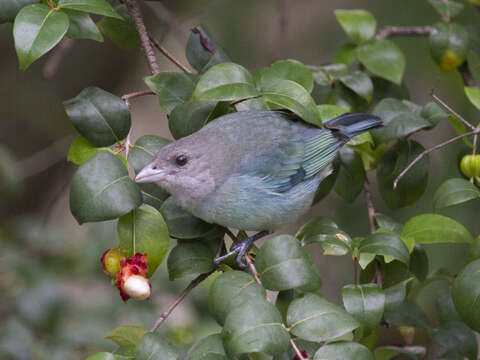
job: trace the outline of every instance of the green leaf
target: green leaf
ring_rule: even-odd
[[[376,21],[373,15],[369,12],[365,10],[335,10],[335,15],[338,21],[351,40],[358,44],[363,43],[373,38],[376,32]]]
[[[307,122],[320,127],[322,123],[320,117],[318,110],[314,101],[307,90],[302,86],[295,82],[290,80],[271,79],[269,82],[264,82],[261,89],[262,95],[262,99],[266,102],[270,109],[287,109],[291,111]]]
[[[121,15],[121,18],[105,17],[98,22],[98,26],[102,32],[116,44],[120,48],[124,50],[131,50],[137,48],[140,43],[140,39],[138,33],[125,5],[119,4],[114,7],[116,12]]]
[[[415,244],[414,249],[410,257],[410,272],[416,276],[418,280],[424,282],[428,274],[429,268],[429,262],[426,251],[424,249],[420,244]]]
[[[453,178],[447,180],[441,184],[435,193],[434,198],[434,205],[436,209],[440,209],[454,205],[460,204],[480,197],[480,192],[478,188],[467,180],[462,178]]]
[[[118,327],[104,337],[114,342],[120,346],[125,346],[132,345],[136,346],[145,334],[148,333],[148,330],[138,326],[130,325],[122,326]]]
[[[46,4],[32,4],[24,7],[19,11],[15,19],[13,30],[13,35],[17,54],[19,61],[20,70],[25,71],[31,64],[58,44],[68,30],[69,25],[69,21],[68,17],[65,13],[51,10]]]
[[[362,285],[347,285],[342,288],[342,297],[345,308],[363,327],[369,330],[373,330],[380,322],[383,316],[385,301],[385,296],[381,288],[375,284],[366,284]]]
[[[384,121],[384,128],[374,130],[372,133],[376,143],[386,143],[392,140],[408,136],[420,130],[433,128],[437,123],[441,119],[447,116],[437,105],[429,103],[422,107],[407,100],[400,100],[391,98],[387,98],[379,102],[373,110],[373,114],[378,116]]]
[[[192,32],[188,40],[186,48],[186,57],[188,61],[198,72],[202,73],[206,71],[211,67],[218,64],[231,61],[224,51],[212,38],[209,33],[207,28],[203,25],[192,28]]]
[[[77,165],[81,165],[93,156],[102,151],[109,151],[109,148],[104,147],[98,148],[93,146],[88,140],[81,136],[78,136],[71,145],[69,149],[67,157],[67,161],[69,161]]]
[[[321,105],[317,105],[317,110],[318,108],[320,118],[322,122],[323,123],[334,118],[339,116],[347,112],[349,112],[345,109],[340,107],[340,106],[329,104],[323,104]]]
[[[99,88],[93,87],[89,87],[82,90],[76,97],[64,102],[65,109],[74,126],[78,132],[95,146],[109,146],[125,138],[129,134],[131,123],[130,112],[123,100],[118,97]]]
[[[428,2],[432,5],[439,15],[449,20],[450,19],[456,16],[463,10],[464,6],[464,4],[454,1],[433,0],[428,0]]]
[[[170,253],[167,260],[167,265],[169,274],[169,278],[171,281],[186,276],[197,275],[208,272],[213,269],[213,254],[209,247],[198,241],[191,242],[183,242],[174,247]]]
[[[73,39],[89,39],[94,40],[100,42],[104,41],[103,37],[96,25],[87,13],[71,10],[64,9],[63,11],[68,15],[70,24],[67,32],[66,36]]]
[[[293,300],[289,307],[287,315],[287,323],[292,334],[302,339],[317,342],[332,340],[348,333],[361,325],[350,315],[338,306],[331,303],[318,294],[308,293],[301,297]]]
[[[185,360],[228,360],[226,355],[221,336],[221,334],[212,334],[201,339],[194,343],[186,355]]]
[[[423,214],[412,218],[405,224],[402,233],[403,236],[414,238],[416,243],[420,244],[443,243],[472,243],[472,237],[468,231],[463,225],[448,217],[436,214]]]
[[[409,301],[405,301],[398,306],[396,306],[394,310],[385,311],[384,315],[385,319],[393,324],[393,325],[398,326],[414,327],[429,328],[429,318],[421,308],[415,303]]]
[[[400,85],[402,81],[406,61],[403,53],[395,43],[389,40],[382,39],[367,43],[357,48],[357,56],[359,60],[370,72],[394,83]]]
[[[195,217],[177,205],[174,199],[170,196],[163,204],[161,208],[161,212],[167,225],[170,236],[181,239],[193,239],[204,236],[216,227],[215,225],[207,223],[200,219]]]
[[[473,87],[464,87],[464,90],[470,102],[479,110],[480,110],[480,89]]]
[[[384,214],[379,213],[375,213],[375,220],[379,227],[389,230],[393,232],[399,233],[402,231],[403,225],[395,220],[389,217]]]
[[[68,9],[101,15],[108,17],[111,17],[123,20],[123,19],[112,7],[106,0],[58,0],[58,9]]]
[[[359,71],[353,71],[353,72],[343,76],[339,78],[340,82],[350,89],[358,95],[363,98],[368,102],[372,101],[373,92],[374,88],[373,89],[373,84],[370,78],[366,73]]]
[[[169,248],[169,236],[167,227],[159,211],[148,205],[144,204],[136,209],[120,218],[117,225],[117,230],[119,241],[119,247],[128,258],[136,253],[148,254],[148,265],[149,271],[148,276],[151,277],[160,263],[162,262],[166,255]]]
[[[179,351],[175,348],[173,344],[166,340],[159,334],[149,332],[143,336],[137,346],[136,360],[175,360],[179,358]]]
[[[441,326],[441,327],[432,330],[432,340],[447,350],[441,356],[445,359],[461,359],[468,358],[469,360],[473,360],[477,359],[478,348],[476,334],[462,322],[451,322]]]
[[[360,193],[362,191],[365,179],[365,171],[361,157],[352,148],[344,147],[340,150],[338,158],[339,168],[337,178],[334,187],[336,193],[349,203],[353,202]]]
[[[374,360],[373,354],[368,350],[368,348],[361,344],[353,342],[345,342],[340,342],[329,343],[324,345],[314,354],[313,359],[322,360],[336,360],[340,359],[345,360]]]
[[[259,275],[265,288],[278,291],[302,287],[308,287],[309,290],[317,290],[321,285],[321,280],[319,272],[313,264],[307,251],[302,247],[297,239],[289,235],[281,235],[267,240],[258,251],[256,257],[255,264]]]
[[[145,135],[137,139],[134,147],[130,149],[129,162],[132,166],[136,175],[144,167],[153,160],[154,156],[159,149],[171,142],[171,141],[159,136]],[[169,196],[169,194],[155,183],[144,183],[139,185],[143,198],[143,202],[160,210],[163,203]]]
[[[466,127],[462,121],[455,116],[451,115],[450,114],[447,118],[450,124],[454,130],[458,135],[460,135],[466,132]],[[473,144],[472,143],[468,137],[466,137],[462,138],[462,140],[468,147],[473,148]]]
[[[210,287],[208,298],[208,304],[210,312],[219,323],[219,324],[223,324],[225,319],[230,312],[239,306],[250,301],[256,301],[259,299],[265,299],[266,294],[264,289],[256,283],[252,276],[242,271],[227,271],[217,277]]]
[[[455,308],[452,295],[452,291],[450,287],[443,287],[437,292],[435,299],[436,311],[438,320],[441,325],[451,322],[458,321],[462,321],[458,313]]]
[[[454,282],[452,290],[452,295],[456,310],[464,322],[477,332],[480,330],[480,313],[478,310],[478,299],[480,296],[480,260],[475,260],[467,265],[458,275]]]
[[[168,123],[170,131],[173,137],[177,139],[187,136],[201,129],[205,125],[213,111],[214,111],[218,102],[199,102],[201,103],[189,104],[180,104],[175,107],[168,118]]]
[[[469,250],[468,253],[467,261],[471,261],[480,258],[480,235],[479,235],[475,238],[474,238]]]
[[[309,222],[303,225],[297,233],[296,236],[301,242],[302,246],[304,246],[315,243],[319,243],[322,245],[325,255],[344,255],[348,253],[352,250],[352,239],[347,233],[339,229],[338,225],[328,218],[322,217],[318,217],[313,219]]]
[[[145,77],[144,80],[148,87],[157,95],[160,106],[165,113],[170,114],[177,105],[184,104],[189,100],[193,93],[196,84],[195,77],[190,74],[175,72],[162,72],[155,75]]]
[[[300,339],[296,338],[298,339],[295,339],[295,343],[299,349],[303,352],[304,350],[307,355],[306,357],[309,359],[313,359],[313,357],[315,353],[318,349],[319,348],[319,344],[318,343],[310,342]],[[296,353],[292,347],[290,346],[287,350],[287,351],[282,354],[278,355],[273,358],[273,360],[291,360],[295,358],[296,354]]]
[[[377,233],[370,235],[364,240],[361,243],[359,247],[359,252],[364,253],[387,256],[391,257],[407,265],[409,264],[409,253],[407,248],[404,242],[396,234],[383,232],[377,232]]]
[[[261,352],[272,355],[280,354],[286,350],[289,346],[290,337],[287,331],[283,328],[281,315],[277,309],[271,304],[264,299],[262,300],[243,304],[235,308],[226,318],[222,334],[223,342],[229,358],[233,357],[240,354],[256,352]]]
[[[429,38],[430,48],[433,59],[438,63],[443,71],[451,71],[455,69],[463,63],[467,55],[469,43],[469,36],[468,32],[464,26],[453,23],[437,22],[432,28]]]
[[[383,346],[375,349],[374,353],[376,360],[389,360],[393,358],[397,358],[399,354],[400,355],[404,355],[409,358],[413,360],[419,360],[424,359],[425,355],[426,355],[426,351],[425,347],[421,346]]]
[[[115,354],[105,352],[102,352],[95,354],[87,358],[86,360],[116,360],[119,358],[114,355]]]
[[[426,155],[412,167],[399,181],[396,188],[393,190],[393,184],[398,175],[425,149],[422,145],[412,140],[404,140],[398,142],[381,157],[376,174],[380,195],[387,205],[391,208],[401,208],[415,203],[424,193],[428,182],[428,168],[429,160]]]
[[[307,92],[311,92],[313,88],[313,77],[312,73],[305,65],[298,61],[289,59],[290,60],[283,60],[275,62],[269,68],[262,69],[259,83],[261,88],[264,83],[267,84],[277,79],[282,80],[289,80],[297,83],[305,88]]]
[[[337,50],[337,51],[335,55],[334,62],[337,63],[342,63],[348,65],[352,63],[356,60],[356,51],[357,45],[352,43],[347,43],[343,45]]]
[[[70,208],[73,215],[80,225],[85,222],[102,221],[114,219],[126,214],[131,211],[142,203],[142,199],[140,191],[133,181],[129,178],[127,169],[124,165],[118,158],[111,154],[106,152],[100,152],[81,165],[73,177],[70,189]]]
[[[3,0],[0,4],[0,24],[8,22],[13,22],[18,12],[24,7],[30,4],[38,3],[38,0]]]
[[[254,83],[253,78],[246,68],[240,65],[232,63],[222,63],[212,67],[200,77],[192,96],[192,100],[196,102],[203,101],[234,101],[259,96]]]
[[[320,183],[316,191],[312,205],[313,206],[314,205],[328,195],[332,189],[335,183],[338,173],[336,167],[335,169],[335,164],[332,164],[332,166],[333,170],[331,174],[325,177]]]
[[[413,277],[402,281],[394,285],[384,289],[385,299],[385,311],[391,311],[393,310],[403,303],[406,297],[406,287],[408,283],[413,279]]]

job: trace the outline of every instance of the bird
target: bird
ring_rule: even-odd
[[[341,147],[354,137],[362,133],[382,126],[382,120],[376,116],[364,113],[346,113],[324,123],[322,128],[307,123],[291,112],[280,110],[247,110],[224,115],[210,122],[193,134],[179,139],[161,148],[150,162],[134,177],[137,183],[154,182],[171,194],[178,205],[193,215],[207,222],[225,227],[258,232],[251,236],[234,243],[228,253],[215,259],[217,265],[232,254],[236,254],[237,263],[245,268],[242,258],[254,242],[306,213],[311,206],[317,188],[322,180],[332,172],[332,163]]]

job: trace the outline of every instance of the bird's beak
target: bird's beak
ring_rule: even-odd
[[[140,183],[158,182],[164,178],[164,171],[161,169],[153,169],[151,165],[148,165],[142,169],[136,176],[135,178],[135,182]]]

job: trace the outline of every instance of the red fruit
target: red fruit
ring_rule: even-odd
[[[303,358],[303,359],[307,359],[308,357],[308,355],[306,351],[304,349],[303,351],[302,349],[301,354]],[[294,360],[301,360],[299,356],[297,355],[295,355],[293,359]]]
[[[148,258],[147,254],[137,253],[131,257],[120,262],[120,269],[117,275],[117,287],[123,300],[126,301],[131,297],[137,300],[145,300],[150,296],[151,290],[151,286],[149,281],[146,276],[148,272]]]

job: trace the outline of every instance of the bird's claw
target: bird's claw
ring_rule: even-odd
[[[245,255],[250,247],[253,243],[253,241],[250,237],[237,242],[233,245],[228,253],[215,259],[214,260],[214,264],[217,266],[224,260],[234,254],[237,254],[236,261],[239,267],[243,269],[248,266],[242,260]]]

